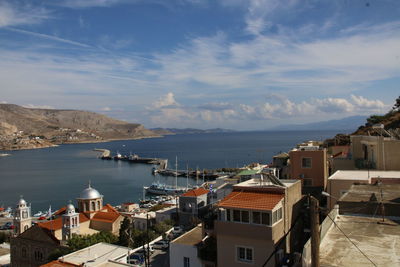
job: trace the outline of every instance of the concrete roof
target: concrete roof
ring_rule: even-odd
[[[202,235],[202,226],[200,225],[198,225],[190,231],[182,235],[176,239],[172,241],[172,243],[188,245],[194,246],[201,242],[203,238]]]
[[[341,215],[334,219],[336,223],[351,240],[378,266],[400,266],[400,226],[389,220],[385,220],[386,223],[378,223],[382,220],[380,218],[347,216]],[[373,266],[371,262],[365,257],[360,252],[340,231],[337,227],[333,224],[321,242],[320,249],[320,263],[321,267],[334,266],[350,266],[354,267],[363,266]]]
[[[245,181],[234,185],[234,187],[261,187],[272,186],[276,186],[276,185],[267,179],[264,179],[261,184],[260,179],[250,179]],[[301,181],[299,180],[280,179],[279,179],[281,183],[283,183],[286,187],[290,187],[291,186],[297,182]]]
[[[400,184],[391,184],[371,185],[352,185],[348,192],[347,192],[340,198],[339,202],[369,202],[371,199],[371,195],[374,194],[379,202],[387,203],[400,204]],[[381,192],[383,197],[381,199]]]
[[[60,261],[74,264],[79,265],[85,263],[85,266],[92,267],[97,266],[95,267],[102,266],[109,266],[104,264],[111,260],[117,260],[121,258],[125,258],[130,250],[129,248],[110,244],[106,243],[98,243],[91,246],[72,253],[59,258]]]
[[[369,170],[338,170],[332,175],[327,179],[332,180],[353,180],[368,181],[370,177],[371,178],[400,178],[400,171],[379,171],[373,170],[367,171]]]

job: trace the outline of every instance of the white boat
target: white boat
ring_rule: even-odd
[[[179,195],[184,193],[188,190],[187,189],[186,187],[181,187],[169,186],[165,184],[157,183],[153,183],[152,185],[148,187],[144,187],[145,192],[147,193],[159,195]]]
[[[45,215],[47,214],[41,211],[38,212],[33,215],[33,217],[40,217]]]

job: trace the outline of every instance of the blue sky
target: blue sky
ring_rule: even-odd
[[[147,127],[188,127],[207,128],[220,127],[246,130],[265,129],[281,124],[302,123],[340,118],[355,115],[364,115],[387,112],[400,94],[400,2],[396,0],[219,0],[38,0],[34,1],[0,0],[0,102],[20,104],[29,107],[81,109],[99,112],[123,120],[142,123]]]

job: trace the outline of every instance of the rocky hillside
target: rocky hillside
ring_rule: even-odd
[[[43,147],[64,143],[97,142],[110,140],[131,139],[159,136],[157,134],[139,124],[129,123],[110,118],[106,116],[92,112],[73,110],[37,109],[25,108],[17,105],[9,104],[0,104],[0,149],[19,149]]]
[[[393,110],[382,116],[378,115],[373,115],[368,118],[367,117],[367,121],[365,125],[359,127],[357,131],[356,131],[351,135],[366,135],[371,134],[374,132],[373,127],[374,125],[378,125],[382,124],[385,130],[395,130],[399,128],[400,128],[400,110]]]

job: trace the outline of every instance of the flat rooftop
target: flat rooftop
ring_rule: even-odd
[[[77,265],[84,264],[89,267],[92,266],[109,266],[109,260],[116,260],[123,259],[125,260],[129,252],[129,248],[110,244],[106,243],[99,243],[72,253],[59,258],[60,261],[75,264]]]
[[[254,178],[234,185],[235,188],[235,186],[242,187],[265,187],[272,186],[270,187],[277,186],[282,187],[280,186],[275,184],[270,181],[271,180],[265,179],[261,182],[259,178],[254,179]],[[278,180],[286,186],[286,187],[290,187],[291,186],[297,182],[301,181],[299,180],[280,179]]]
[[[371,171],[365,170],[338,170],[332,175],[327,179],[330,180],[352,180],[369,181],[370,178],[400,178],[400,171],[383,171],[369,170]]]
[[[400,204],[400,184],[389,184],[373,185],[367,184],[369,185],[352,185],[348,192],[343,195],[338,202],[369,202],[373,193],[375,196],[379,202],[388,203]]]
[[[339,215],[335,220],[336,223],[351,240],[373,261],[376,266],[400,266],[400,226],[389,220],[385,220],[386,223],[380,224],[381,218],[364,217]],[[365,257],[360,252],[340,231],[333,223],[321,243],[320,248],[320,263],[321,267],[346,266],[356,267],[360,266],[373,266],[371,262]]]
[[[202,227],[203,226],[199,225],[197,226],[188,232],[182,235],[176,239],[172,241],[173,243],[180,244],[189,245],[194,246],[201,242],[203,238],[202,233]]]

